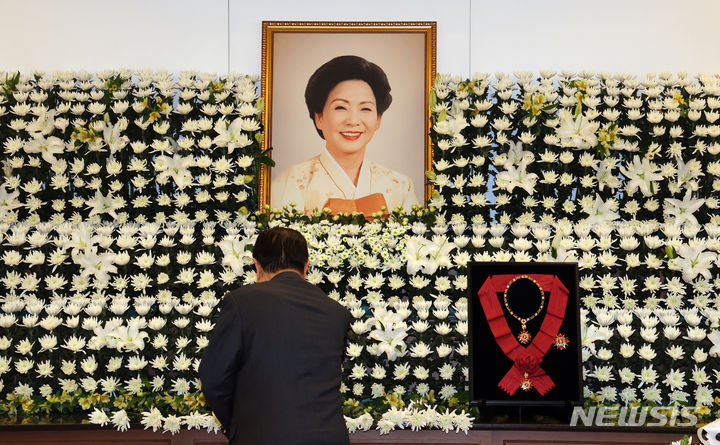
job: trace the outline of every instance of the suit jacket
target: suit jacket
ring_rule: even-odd
[[[244,286],[229,293],[224,300],[220,315],[199,367],[202,390],[209,405],[227,432],[231,444],[256,445],[302,445],[342,445],[350,442],[342,412],[341,381],[341,367],[345,346],[344,340],[351,318],[349,312],[317,287],[307,282],[296,272],[282,272],[266,282]]]

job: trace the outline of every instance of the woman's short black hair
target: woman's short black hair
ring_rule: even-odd
[[[299,232],[292,229],[280,227],[275,227],[263,231],[258,234],[253,250],[253,256],[267,273],[272,273],[284,269],[293,269],[303,273],[304,269],[309,257],[307,243],[303,235]]]
[[[347,80],[361,80],[366,82],[372,90],[375,97],[377,113],[380,117],[386,111],[392,102],[391,89],[385,72],[377,65],[361,57],[352,55],[336,57],[319,67],[312,75],[308,81],[305,92],[305,100],[310,117],[315,123],[315,114],[321,114],[331,90],[338,84]],[[318,134],[324,139],[323,132],[316,127]]]

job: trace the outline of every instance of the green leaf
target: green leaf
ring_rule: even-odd
[[[437,121],[440,122],[445,121],[447,113],[445,109],[444,109],[438,114]]]
[[[264,164],[270,167],[274,167],[276,165],[275,161],[271,158],[267,156],[261,156],[257,159],[260,164]]]
[[[672,246],[668,245],[665,246],[665,251],[667,256],[669,259],[673,259],[678,257],[678,255],[676,251]]]

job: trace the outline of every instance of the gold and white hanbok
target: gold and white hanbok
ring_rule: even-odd
[[[347,212],[354,202],[364,203],[357,206],[358,209],[365,208],[364,213],[382,211],[380,205],[386,206],[386,212],[402,206],[408,212],[418,201],[411,180],[407,176],[365,159],[360,170],[357,186],[353,184],[349,177],[327,150],[323,149],[321,154],[293,166],[281,173],[272,181],[270,204],[272,208],[279,208],[294,203],[297,209],[301,209],[308,215],[316,209],[322,209],[329,206],[334,214],[339,211]],[[334,202],[339,208],[332,209]]]

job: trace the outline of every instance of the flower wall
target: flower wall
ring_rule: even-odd
[[[467,265],[469,261],[571,261],[579,263],[583,328],[583,362],[587,404],[686,405],[700,416],[717,416],[720,341],[717,293],[720,206],[720,77],[663,74],[640,80],[632,76],[571,72],[482,76],[466,79],[439,76],[431,97],[434,170],[427,175],[435,188],[427,209],[393,212],[387,220],[367,222],[356,216],[300,215],[288,208],[279,213],[257,213],[257,180],[261,154],[260,99],[254,77],[186,73],[112,72],[0,75],[0,141],[3,147],[0,198],[0,414],[13,420],[76,414],[123,429],[138,421],[148,428],[176,431],[180,428],[215,428],[202,397],[196,371],[224,293],[240,284],[254,281],[249,248],[261,228],[280,223],[303,231],[310,243],[312,264],[307,278],[350,309],[354,319],[344,365],[345,411],[349,429],[415,427],[467,430],[473,419],[467,407]]]

